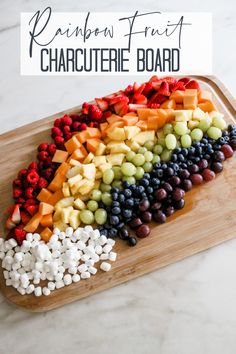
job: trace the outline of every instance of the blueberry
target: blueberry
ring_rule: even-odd
[[[121,213],[121,209],[118,207],[114,207],[114,209],[113,207],[111,211],[113,215],[119,215]]]
[[[113,201],[111,205],[112,209],[114,207],[119,207],[120,205],[121,204],[117,201]]]
[[[116,228],[119,230],[124,227],[124,223],[122,222],[120,222],[117,226],[116,224]]]
[[[144,186],[141,185],[136,188],[136,193],[140,195],[145,192],[145,190]]]
[[[160,179],[161,178],[163,177],[163,173],[164,174],[162,169],[158,169],[157,171],[157,175]]]
[[[112,187],[111,189],[111,193],[119,193],[119,189],[115,187]]]
[[[179,172],[179,165],[176,163],[174,163],[173,166],[173,170],[177,172],[178,170]]]
[[[150,174],[146,172],[145,172],[143,176],[144,179],[150,179]]]
[[[176,153],[175,155],[173,152],[171,159],[171,161],[176,162],[177,162],[178,158]]]
[[[120,203],[123,203],[125,200],[125,198],[124,194],[120,193],[118,199]]]
[[[149,186],[149,180],[144,178],[143,177],[140,181],[140,185],[144,186],[145,187]]]
[[[153,194],[153,190],[154,191],[152,187],[148,186],[150,187],[147,187],[146,192],[149,194]]]
[[[195,149],[192,145],[190,148],[189,146],[188,152],[189,150],[189,155],[193,155],[195,153]]]
[[[108,230],[104,229],[103,229],[100,231],[101,235],[108,236]]]
[[[124,209],[122,212],[123,216],[127,219],[130,219],[132,216],[132,210],[128,209]]]
[[[175,149],[174,149],[173,153],[175,154],[179,154],[181,152],[181,148],[177,148]]]
[[[186,157],[188,154],[188,149],[186,148],[182,148],[181,152],[184,157]]]
[[[110,217],[110,224],[113,225],[117,225],[120,221],[118,216],[113,215],[111,216]]]
[[[128,184],[130,183],[126,181],[123,182],[123,187],[125,188],[129,188],[133,185]]]
[[[165,175],[169,177],[173,176],[174,175],[174,171],[173,168],[169,167],[165,170]]]
[[[160,168],[161,168],[161,163],[156,163],[153,165],[153,169],[156,170]]]
[[[112,197],[113,201],[119,200],[118,199],[118,193],[112,193]]]
[[[153,178],[151,181],[151,185],[154,187],[158,187],[160,184],[160,180],[157,178]]]
[[[122,239],[127,239],[129,236],[129,230],[128,232],[127,228],[124,227],[120,229],[119,233],[119,237]]]
[[[178,155],[178,159],[180,162],[184,162],[185,161],[185,157],[181,154]]]
[[[129,208],[134,206],[134,200],[130,198],[125,201],[125,206]]]
[[[112,238],[116,236],[117,236],[118,232],[118,230],[114,228],[113,227],[110,231],[109,229],[108,236],[108,237]]]
[[[130,198],[132,195],[132,191],[129,189],[124,189],[123,194],[124,192],[124,196],[127,198]]]
[[[164,170],[168,168],[167,164],[165,163],[162,164],[162,169]]]
[[[128,245],[132,247],[134,247],[137,243],[137,239],[136,238],[132,236],[133,237],[128,237],[127,240]]]

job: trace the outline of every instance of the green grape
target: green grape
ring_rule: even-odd
[[[201,119],[199,123],[198,128],[202,130],[204,133],[210,128],[212,121],[210,117],[206,117],[206,118]]]
[[[191,146],[192,142],[191,136],[187,134],[185,134],[181,136],[181,141],[182,147],[187,148]]]
[[[227,126],[227,125],[224,119],[220,117],[213,117],[212,121],[212,125],[215,127],[220,129],[221,130],[225,130]]]
[[[182,122],[177,122],[175,125],[174,130],[177,134],[181,136],[182,135],[186,134],[188,129],[186,123]]]
[[[144,157],[146,162],[151,162],[153,158],[153,153],[150,151],[148,151],[144,153]]]
[[[137,153],[139,154],[136,154],[132,160],[132,163],[136,166],[142,166],[144,164],[145,160],[145,158],[143,154]],[[146,150],[145,154],[147,152]]]
[[[201,129],[197,128],[196,128],[192,130],[191,133],[191,137],[193,141],[200,141],[203,137],[203,133]]]
[[[110,206],[112,202],[112,198],[110,193],[106,192],[104,194],[103,192],[101,199],[103,203],[107,206]]]
[[[211,126],[213,127],[210,127],[207,131],[208,136],[213,139],[215,140],[219,139],[222,135],[222,131],[219,128],[215,127]]]
[[[91,192],[90,197],[91,199],[95,201],[99,201],[101,200],[102,192],[100,190],[96,189],[95,189]]]
[[[96,210],[94,215],[96,223],[100,225],[102,225],[106,223],[107,219],[107,213],[105,209],[100,208]]]
[[[85,210],[81,210],[79,215],[80,217],[80,221],[81,219],[82,223],[87,224],[88,224],[88,225],[93,223],[94,221],[94,215],[91,210],[83,209]]]
[[[112,182],[114,178],[114,173],[112,169],[106,169],[103,173],[103,182],[108,185],[110,185]]]
[[[160,163],[161,160],[159,155],[153,155],[152,164],[156,163]]]
[[[164,150],[163,151],[161,155],[161,160],[165,162],[169,161],[171,157],[171,151],[166,149]]]
[[[133,151],[129,151],[126,155],[126,160],[129,162],[131,162],[135,155],[135,152]]]
[[[177,141],[177,140],[174,134],[168,134],[165,139],[166,145],[166,147],[170,150],[171,150],[175,149]]]
[[[177,141],[176,148],[181,147],[181,143],[178,139]]]
[[[160,155],[162,153],[163,149],[164,148],[160,145],[155,145],[153,150],[154,154]]]
[[[131,163],[130,162],[126,162],[121,165],[121,171],[123,174],[124,175],[129,177],[135,175],[136,171],[136,167]]]
[[[130,184],[135,184],[136,182],[136,181],[135,177],[131,176],[123,176],[122,180],[123,182],[126,181]]]
[[[145,171],[144,170],[142,167],[137,167],[136,172],[134,176],[137,180],[140,180],[143,176]]]
[[[152,163],[150,162],[145,162],[143,166],[144,171],[147,172],[151,172],[153,168]]]
[[[112,171],[113,169],[114,175],[114,179],[116,180],[120,180],[122,178],[122,174],[121,169],[119,166],[113,166]]]
[[[144,154],[147,150],[147,148],[146,147],[142,147],[138,149],[138,153],[140,154]]]
[[[122,182],[119,180],[114,180],[112,183],[112,187],[116,187],[117,188],[122,189]]]
[[[158,145],[161,145],[164,149],[166,147],[165,142],[165,138],[162,138],[158,139]]]
[[[111,188],[111,186],[107,184],[103,183],[100,184],[100,189],[103,193],[108,192],[110,192]]]
[[[91,200],[89,202],[88,200],[87,207],[88,209],[93,212],[97,210],[98,209],[98,205],[97,201]]]
[[[173,132],[173,128],[172,124],[168,123],[164,125],[163,130],[164,134],[167,135],[172,133]]]
[[[148,151],[152,151],[154,146],[154,141],[148,141],[146,142],[145,142],[144,146]]]

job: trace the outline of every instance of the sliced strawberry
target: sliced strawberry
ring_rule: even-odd
[[[114,109],[116,113],[117,114],[121,116],[122,116],[128,113],[128,107],[127,103],[121,102],[119,102],[114,105]]]
[[[108,108],[108,102],[101,98],[95,98],[96,102],[98,106],[102,111],[106,111]]]
[[[168,77],[163,77],[162,80],[163,81],[167,82],[169,84],[175,84],[177,81],[178,80],[173,77],[170,77],[166,76]]]
[[[128,106],[130,111],[135,111],[140,108],[147,108],[147,105],[141,104],[129,104]]]
[[[12,219],[10,216],[6,221],[5,225],[8,230],[9,230],[13,229],[16,225],[12,220]]]
[[[160,104],[166,101],[167,99],[167,97],[163,95],[159,94],[159,92],[158,92],[154,94],[151,98],[148,103],[150,106],[153,103],[158,103]]]
[[[137,93],[133,96],[135,104],[147,104],[147,100],[146,96],[145,96],[141,94],[137,94]]]
[[[150,95],[153,90],[153,87],[151,83],[147,82],[145,85],[145,87],[142,93],[144,95],[147,97]]]
[[[191,80],[186,86],[185,84],[186,89],[195,89],[199,90],[200,88],[200,86],[196,80]]]
[[[105,119],[111,116],[112,114],[112,112],[111,111],[107,111],[103,113],[103,118],[105,118]]]
[[[191,79],[187,77],[184,77],[180,79],[179,78],[178,82],[183,82],[185,86],[187,83],[188,85],[188,83]]]
[[[125,90],[124,92],[126,96],[127,95],[128,96],[132,94],[134,90],[133,85],[128,85]]]
[[[24,225],[25,225],[30,221],[31,217],[32,216],[28,213],[24,211],[21,211],[21,220]]]
[[[116,96],[115,92],[114,94],[109,95],[105,97],[102,98],[109,103],[110,103],[111,100],[115,97],[116,97]]]
[[[15,228],[14,233],[14,237],[17,241],[20,246],[25,239],[26,237],[26,231],[24,231],[22,226],[25,226],[23,225],[20,226]]]
[[[155,75],[154,75],[150,78],[149,83],[151,83],[159,81],[158,77]]]
[[[167,82],[163,81],[158,92],[160,95],[166,96],[170,96],[169,84]]]
[[[142,93],[145,87],[145,83],[144,83],[140,85],[138,85],[135,81],[134,86],[134,93],[138,95]]]
[[[30,205],[26,207],[25,208],[30,215],[32,216],[36,214],[38,210],[38,205]]]
[[[158,109],[160,106],[160,104],[158,103],[150,103],[152,104],[148,104],[148,108],[154,109]]]
[[[8,215],[13,213],[15,206],[15,204],[12,205],[6,209],[3,213],[4,215]]]
[[[162,80],[157,80],[159,81],[152,82],[152,86],[154,90],[158,91],[160,89],[162,82]]]
[[[170,85],[171,92],[175,92],[177,90],[185,91],[185,86],[184,82],[180,81],[178,81],[178,82],[172,85]]]
[[[129,102],[129,100],[127,96],[121,95],[119,95],[115,97],[110,100],[109,105],[113,105],[117,103],[121,103],[120,102],[124,103],[124,104]]]
[[[21,221],[20,209],[20,205],[18,204],[16,204],[13,212],[11,218],[13,223],[15,224],[19,224]]]
[[[82,106],[82,113],[87,115],[88,113],[89,107],[90,105],[86,102],[84,102]]]

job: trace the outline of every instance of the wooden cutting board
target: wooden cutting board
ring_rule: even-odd
[[[186,207],[169,218],[166,224],[153,226],[151,234],[148,238],[139,240],[138,245],[132,249],[119,239],[115,246],[115,250],[118,254],[118,260],[112,264],[112,270],[107,273],[99,271],[95,276],[55,291],[48,297],[43,296],[39,298],[32,295],[21,296],[14,288],[6,287],[1,269],[0,274],[0,289],[4,296],[12,303],[27,310],[37,312],[47,311],[106,289],[162,267],[209,248],[232,238],[236,235],[236,220],[235,216],[236,206],[236,171],[235,167],[236,155],[224,163],[224,170],[214,181],[195,188],[186,194]],[[39,143],[50,140],[50,129],[55,118],[60,116],[64,113],[70,113],[78,111],[80,107],[73,108],[4,134],[0,136],[0,159],[1,171],[0,178],[1,192],[0,215],[2,216],[4,210],[12,203],[11,194],[11,182],[14,178],[18,170],[28,165],[36,157],[36,147]],[[235,110],[235,101],[223,85],[214,78],[196,77],[203,87],[211,91],[215,98],[215,102],[220,111],[224,113],[227,118],[228,122],[234,122]],[[3,222],[1,222],[1,234],[4,234]]]

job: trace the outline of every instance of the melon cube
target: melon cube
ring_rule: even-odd
[[[88,164],[82,165],[82,171],[83,177],[87,178],[88,179],[94,180],[95,179],[96,169],[96,168],[94,163],[92,163]]]
[[[108,132],[108,137],[113,140],[125,140],[126,138],[126,137],[125,133],[124,128],[115,127],[114,129]]]
[[[155,135],[155,131],[153,130],[151,131],[144,131],[139,133],[132,138],[132,141],[134,141],[141,145],[142,145],[146,144],[144,143],[151,140],[152,142],[154,139]]]
[[[80,219],[79,214],[80,214],[79,210],[73,210],[70,214],[69,219],[69,223],[70,225],[74,230],[78,228],[80,224]]]
[[[53,157],[52,162],[61,163],[66,161],[68,157],[68,152],[66,151],[60,150],[56,150],[56,151]]]

